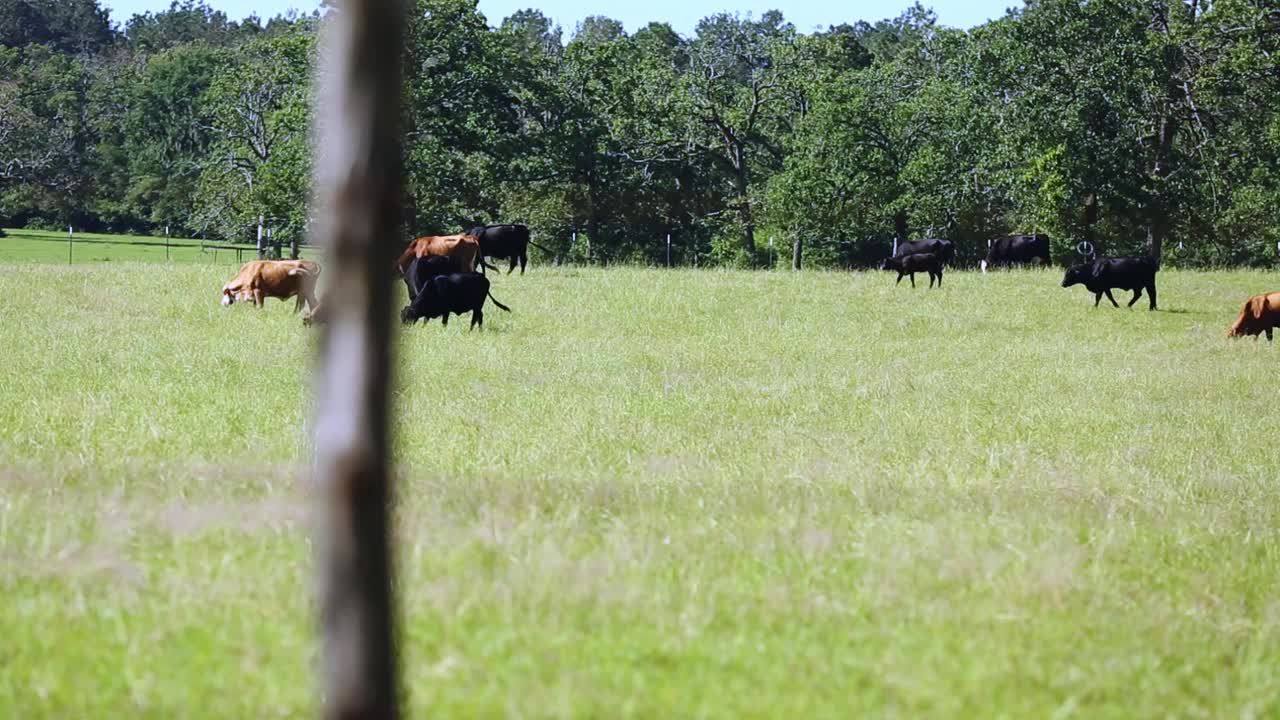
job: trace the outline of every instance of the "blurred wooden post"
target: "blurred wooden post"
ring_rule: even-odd
[[[323,629],[323,666],[324,716],[333,720],[395,718],[398,711],[389,529],[388,434],[391,322],[391,274],[401,195],[399,124],[403,7],[400,0],[339,0],[324,29],[319,74],[321,89],[316,110],[316,242],[326,248],[332,282],[324,301],[332,313],[322,341],[315,443],[319,587]]]

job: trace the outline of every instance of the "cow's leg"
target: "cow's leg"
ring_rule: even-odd
[[[1119,306],[1112,293],[1110,287],[1104,291],[1107,297],[1112,303],[1114,307],[1118,308]]]
[[[1266,337],[1270,343],[1273,339],[1273,329],[1269,326],[1265,331]]]
[[[911,284],[911,286],[913,289],[916,287],[914,281],[914,274],[916,273],[910,273],[909,276]]]
[[[259,289],[255,289],[253,292],[253,300],[255,305],[260,309],[265,306],[265,293]]]
[[[1127,305],[1127,307],[1132,307],[1140,298],[1142,294],[1142,289],[1138,288],[1134,290],[1134,295]]]
[[[1154,280],[1146,289],[1150,301],[1149,310],[1153,311],[1157,309],[1157,295]]]
[[[510,275],[515,269],[518,263],[518,256],[514,255],[509,259],[509,266],[508,275]]]
[[[901,283],[900,282],[903,277],[904,277],[904,273],[900,272],[899,272],[895,286],[896,286]]]
[[[447,327],[448,320],[449,316],[449,312],[446,311],[441,317],[443,326]]]
[[[478,326],[483,330],[483,310],[478,308],[472,312],[470,329],[474,329]]]
[[[521,274],[524,274],[527,261],[527,252],[521,254],[519,258],[520,264]]]
[[[1102,295],[1102,292],[1096,292],[1095,295],[1095,309],[1099,306]]]

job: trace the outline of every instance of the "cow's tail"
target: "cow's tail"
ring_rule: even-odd
[[[537,243],[530,239],[529,244],[549,254],[555,255],[554,251],[553,251],[548,248]]]
[[[498,301],[492,296],[491,291],[486,291],[486,293],[491,302],[499,308],[507,312],[511,312],[511,309]]]

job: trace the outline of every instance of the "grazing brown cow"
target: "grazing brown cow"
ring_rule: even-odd
[[[1252,297],[1245,303],[1239,316],[1228,332],[1228,337],[1238,337],[1243,335],[1256,336],[1264,333],[1270,342],[1273,338],[1273,329],[1280,327],[1280,292],[1273,292],[1256,295]]]
[[[319,304],[313,293],[321,269],[318,263],[308,260],[294,260],[278,261],[256,260],[244,264],[235,278],[223,286],[222,305],[230,305],[238,301],[248,301],[261,308],[269,296],[284,300],[296,296],[295,314],[306,305],[313,309]]]

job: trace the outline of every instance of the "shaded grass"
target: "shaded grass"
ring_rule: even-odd
[[[90,264],[106,262],[156,262],[197,263],[214,265],[231,264],[255,258],[252,251],[237,252],[234,248],[219,247],[218,243],[204,243],[199,239],[171,238],[167,250],[164,237],[95,234],[76,232],[69,243],[66,231],[50,231],[19,229],[5,229],[5,237],[0,237],[0,263],[27,263]],[[302,257],[317,257],[318,253],[310,248],[303,248]]]
[[[1274,716],[1280,713],[1280,627],[1277,458],[1274,448],[1276,348],[1222,337],[1245,296],[1275,286],[1269,273],[1161,273],[1162,312],[1093,309],[1088,294],[1060,289],[1056,272],[949,273],[944,290],[894,288],[889,274],[539,269],[494,281],[494,295],[516,312],[489,311],[484,332],[419,325],[399,338],[397,550],[408,698],[412,716],[737,717],[747,716],[1056,717]],[[0,331],[0,458],[0,554],[6,569],[0,589],[0,714],[7,716],[300,716],[314,713],[305,490],[308,335],[282,302],[261,311],[216,306],[227,269],[173,266],[102,268],[0,267],[0,290],[13,304]]]

